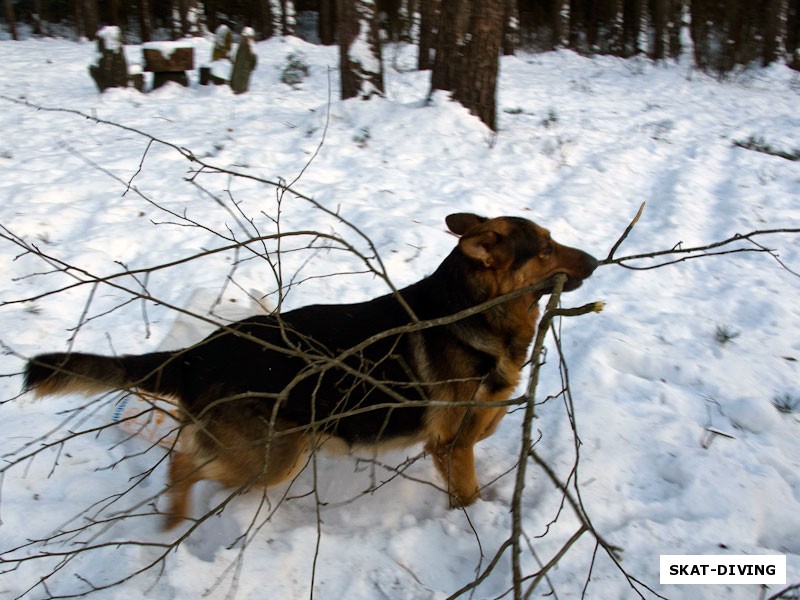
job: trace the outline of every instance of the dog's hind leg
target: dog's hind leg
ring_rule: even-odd
[[[166,528],[172,528],[189,516],[189,499],[191,487],[200,480],[210,480],[219,482],[225,486],[243,492],[255,486],[273,486],[294,478],[305,466],[311,450],[311,436],[300,431],[284,434],[278,431],[269,440],[259,439],[254,442],[237,439],[235,444],[217,445],[213,450],[214,456],[204,458],[186,451],[175,450],[172,454],[170,466],[168,495],[169,499]]]
[[[169,500],[169,507],[167,513],[166,529],[172,529],[188,516],[188,509],[190,490],[193,485],[204,478],[201,472],[201,468],[197,465],[193,456],[186,452],[174,450],[170,457],[168,494]]]

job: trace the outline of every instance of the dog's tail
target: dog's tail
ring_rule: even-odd
[[[55,394],[78,393],[90,394],[130,388],[135,388],[159,395],[179,396],[181,384],[180,371],[180,362],[175,352],[158,352],[142,355],[125,355],[116,357],[79,353],[58,353],[42,354],[34,357],[27,363],[24,375],[24,390],[32,390],[38,396]]]

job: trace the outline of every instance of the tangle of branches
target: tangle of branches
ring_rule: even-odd
[[[97,292],[110,289],[126,299],[112,311],[137,301],[143,305],[142,319],[148,325],[147,306],[155,305],[218,328],[227,324],[210,313],[195,312],[165,300],[150,288],[153,276],[218,255],[234,255],[226,281],[234,286],[236,267],[246,260],[262,260],[274,278],[274,303],[280,311],[286,295],[303,280],[286,269],[285,256],[298,252],[340,252],[354,259],[361,266],[352,272],[372,274],[393,293],[398,292],[372,238],[337,210],[332,210],[296,189],[299,177],[290,183],[258,177],[253,174],[213,165],[190,150],[130,127],[71,110],[38,106],[4,96],[2,100],[35,110],[67,113],[142,137],[147,143],[137,171],[128,181],[91,163],[158,210],[170,222],[203,230],[220,240],[216,247],[184,254],[156,265],[134,268],[121,264],[116,272],[100,273],[68,261],[0,223],[0,239],[16,248],[19,256],[36,257],[43,269],[29,276],[55,282],[48,289],[2,303],[25,305],[76,290],[87,290],[87,301],[69,340],[71,348],[78,333],[92,320],[105,315],[92,313]],[[577,317],[601,310],[601,302],[574,308],[560,308],[562,277],[551,295],[530,352],[530,367],[524,393],[506,403],[523,412],[519,433],[519,454],[510,473],[515,485],[510,503],[511,527],[504,542],[492,550],[474,579],[452,593],[449,598],[470,597],[506,557],[512,565],[507,591],[516,599],[528,598],[541,586],[550,586],[550,593],[558,595],[549,580],[549,574],[580,540],[589,538],[594,550],[586,571],[582,593],[586,593],[598,555],[608,557],[637,598],[662,597],[635,573],[629,572],[621,561],[622,549],[609,541],[593,523],[591,506],[584,502],[579,474],[581,447],[567,361],[561,345],[560,319]],[[140,488],[167,459],[168,451],[157,443],[126,453],[122,460],[147,457],[150,464],[126,488],[97,499],[45,537],[30,539],[14,547],[0,547],[0,576],[10,577],[26,563],[42,562],[41,575],[24,594],[33,597],[77,597],[108,589],[145,574],[158,575],[166,569],[170,555],[187,542],[205,522],[224,511],[241,492],[233,489],[178,534],[147,539],[120,539],[115,536],[117,525],[159,516],[157,501],[161,488],[142,493]],[[239,231],[219,229],[164,207],[135,186],[148,154],[157,144],[178,153],[192,166],[186,181],[211,196],[228,212]],[[6,454],[0,467],[0,514],[5,473],[25,470],[36,457],[53,456],[49,476],[56,477],[61,458],[79,438],[92,439],[111,429],[122,447],[136,434],[119,437],[119,423],[108,423],[96,416],[119,400],[116,395],[103,395],[89,400],[64,414],[57,426]],[[666,249],[617,257],[617,253],[642,216],[644,204],[601,263],[603,267],[615,265],[630,269],[653,269],[690,260],[740,253],[764,253],[793,275],[798,277],[763,240],[778,234],[799,234],[800,228],[754,230],[701,246],[685,247],[681,244]],[[549,334],[555,352],[563,386],[558,395],[563,398],[572,430],[572,465],[564,479],[537,451],[533,424],[540,371],[546,362],[544,347]],[[561,495],[561,508],[572,513],[577,525],[561,546],[548,557],[537,556],[523,518],[523,500],[532,469],[538,469]],[[214,175],[248,180],[275,191],[275,208],[270,214],[270,232],[262,232],[256,220],[233,199],[216,198],[202,184],[203,178]],[[246,526],[231,546],[238,554],[218,580],[216,586],[228,585],[233,596],[248,546],[270,526],[276,513],[296,493],[290,484],[278,499],[264,493]],[[127,545],[150,549],[147,558],[120,576],[99,584],[80,572],[80,558]],[[311,227],[301,230],[285,230],[281,217],[284,199],[309,203],[322,217],[338,223],[346,234]],[[415,477],[412,466],[424,455],[420,452],[397,465],[383,464],[378,457],[360,459],[368,468],[385,474],[374,477],[368,493],[390,484],[394,479],[403,478],[434,486]],[[421,321],[408,306],[410,325],[380,334],[387,336],[414,331],[463,319],[531,289],[525,289],[440,320]],[[84,585],[74,596],[55,595],[48,589],[55,575],[72,570]],[[322,535],[316,454],[312,454],[307,467],[312,473],[317,522],[317,551]],[[139,422],[158,410],[153,404],[127,419]],[[310,587],[312,596],[318,556],[314,556]],[[5,352],[19,353],[4,341]],[[540,567],[531,571],[531,556]],[[363,380],[379,386],[364,372]],[[329,359],[343,362],[346,354]],[[357,354],[361,348],[351,348],[348,354]],[[797,584],[787,587],[785,593],[797,589]],[[2,405],[18,398],[0,399]]]

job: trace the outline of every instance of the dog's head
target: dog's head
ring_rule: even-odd
[[[563,291],[575,290],[598,267],[598,261],[586,252],[557,243],[552,239],[549,231],[531,221],[516,217],[500,217],[491,219],[468,213],[458,213],[447,216],[446,221],[449,230],[460,237],[458,249],[480,273],[486,284],[491,286],[490,296],[504,294],[530,285],[545,284],[538,296],[552,291],[552,285],[546,286],[556,274],[562,273],[568,276]]]

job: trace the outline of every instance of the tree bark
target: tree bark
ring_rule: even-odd
[[[788,0],[769,0],[767,6],[766,15],[767,19],[764,40],[764,47],[762,64],[766,66],[777,60],[786,54],[786,42],[788,26],[788,17],[789,9]]]
[[[684,0],[671,0],[671,10],[668,35],[669,39],[669,51],[671,58],[676,59],[680,57],[682,51],[681,36],[683,25]]]
[[[173,13],[173,39],[180,39],[188,36],[190,27],[188,19],[189,4],[189,0],[174,0],[172,9]]]
[[[336,43],[336,28],[337,0],[320,0],[319,10],[318,31],[320,42],[324,45],[332,45]]]
[[[43,24],[44,20],[45,21],[43,13],[42,0],[34,0],[33,6],[34,8],[33,21],[34,19],[34,29],[33,31],[35,35],[45,35],[45,30]]]
[[[258,29],[261,41],[273,37],[276,33],[273,25],[274,21],[274,17],[272,13],[272,9],[270,0],[259,0],[258,5],[258,16],[259,22]]]
[[[465,18],[469,7],[468,0],[443,0],[440,5],[440,11],[438,33],[436,40],[436,47],[431,79],[431,90],[438,90],[451,91],[455,89],[459,72],[463,61],[464,39],[466,28]]]
[[[655,60],[662,60],[667,56],[668,48],[667,25],[669,10],[668,4],[670,0],[654,0],[652,7],[652,15],[653,37],[652,46],[649,50],[648,55]]]
[[[205,0],[203,4],[205,15],[205,20],[209,30],[212,31],[216,31],[218,27],[218,22],[216,8],[217,5],[216,0]],[[262,0],[262,2],[266,2],[269,0]]]
[[[95,40],[97,32],[99,28],[99,12],[97,0],[83,0],[84,5],[85,33],[88,40]]]
[[[340,52],[341,99],[356,97],[367,99],[374,95],[384,95],[383,72],[376,5],[373,0],[338,0],[338,32]]]
[[[427,70],[433,67],[432,53],[434,49],[435,33],[438,22],[438,18],[439,4],[438,0],[420,0],[419,8],[420,20],[418,50],[418,70]]]
[[[140,33],[142,42],[148,42],[152,40],[152,20],[149,0],[138,0],[138,8],[140,28]]]
[[[505,0],[503,28],[503,36],[502,51],[505,56],[513,55],[520,43],[520,20],[517,0]]]
[[[465,62],[456,87],[453,91],[453,97],[480,119],[493,131],[497,131],[496,114],[496,83],[499,70],[499,59],[503,36],[503,19],[505,12],[505,0],[472,0],[469,34],[469,41],[466,47]]]
[[[611,13],[609,27],[609,38],[608,51],[613,55],[623,57],[626,55],[624,41],[624,0],[612,0],[610,4]]]
[[[72,0],[72,6],[74,17],[76,39],[79,40],[85,35],[85,22],[83,14],[84,10],[83,0]],[[13,0],[5,0],[10,3]]]
[[[18,40],[18,35],[16,25],[16,21],[14,9],[13,5],[12,0],[5,0],[5,4],[6,20],[8,25],[9,31],[11,35],[13,40]]]
[[[281,35],[284,36],[294,35],[296,28],[296,14],[293,0],[280,0],[280,27]]]
[[[571,10],[570,0],[555,0],[556,8],[554,12],[553,27],[553,49],[567,48],[569,45]]]

